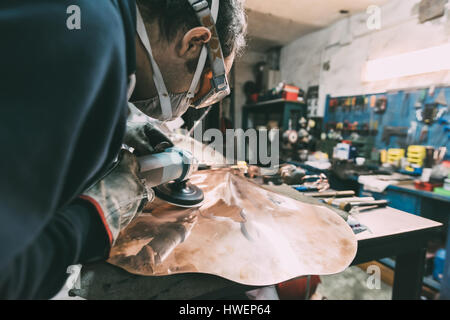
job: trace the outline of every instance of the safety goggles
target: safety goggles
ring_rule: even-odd
[[[219,0],[213,0],[210,10],[207,0],[188,0],[195,12],[202,26],[209,29],[211,33],[211,39],[202,49],[196,71],[192,83],[191,87],[188,92],[188,96],[191,100],[191,107],[198,109],[210,106],[220,101],[230,94],[230,89],[228,80],[226,75],[226,71],[222,48],[221,49],[220,41],[215,23],[217,19],[219,8]],[[204,72],[207,57],[210,62],[210,71]],[[195,94],[197,87],[200,82],[200,90]]]

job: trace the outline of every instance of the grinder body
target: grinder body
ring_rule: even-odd
[[[141,168],[140,177],[146,180],[147,186],[154,187],[173,181],[177,181],[181,182],[189,179],[192,173],[196,171],[198,167],[198,162],[192,155],[192,154],[184,150],[173,147],[168,149],[164,152],[141,157],[138,158]]]
[[[177,206],[186,207],[194,207],[199,206],[203,202],[204,196],[202,190],[188,182],[189,176],[198,169],[198,161],[194,158],[190,152],[174,147],[168,149],[164,152],[141,157],[138,160],[141,166],[140,177],[145,180],[148,187],[154,188],[156,196],[165,201]]]

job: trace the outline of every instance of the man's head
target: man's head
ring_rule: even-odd
[[[151,44],[154,57],[161,70],[168,91],[172,93],[180,93],[188,90],[193,77],[201,50],[204,44],[209,42],[211,38],[211,31],[201,26],[193,9],[187,0],[137,0],[140,11],[143,17]],[[246,21],[243,5],[243,0],[220,0],[219,14],[216,25],[225,59],[226,68],[228,73],[236,55],[240,53],[245,45]],[[155,97],[157,93],[152,78],[152,70],[150,62],[140,39],[136,36],[137,60],[137,86],[132,100],[142,100]],[[212,1],[208,0],[210,7]]]

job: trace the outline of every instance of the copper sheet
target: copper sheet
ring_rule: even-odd
[[[212,274],[246,285],[269,285],[285,281],[300,276],[313,274],[320,275],[342,272],[354,259],[357,247],[356,239],[352,231],[343,219],[334,212],[326,208],[303,203],[264,189],[242,177],[233,174],[226,168],[195,173],[191,181],[204,190],[206,201],[202,207],[197,209],[181,209],[158,200],[150,204],[143,215],[138,218],[126,229],[122,232],[112,252],[109,262],[135,274],[159,276],[180,273],[198,272]]]

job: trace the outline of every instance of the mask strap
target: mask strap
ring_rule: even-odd
[[[127,101],[129,101],[134,91],[136,84],[136,76],[137,75],[134,74],[130,75],[128,85],[127,97]]]
[[[189,90],[187,96],[190,99],[194,98],[195,94],[195,90],[196,90],[203,72],[205,67],[208,52],[207,51],[206,45],[203,45],[203,46],[199,59],[196,71],[195,73]],[[211,13],[215,23],[216,23],[218,15],[219,8],[219,4],[220,4],[219,0],[213,0],[212,2],[211,9]]]
[[[189,89],[187,96],[190,99],[194,98],[195,94],[195,90],[196,90],[201,77],[203,73],[207,57],[207,50],[206,46],[203,46],[199,59],[198,65]]]
[[[164,120],[168,120],[172,118],[172,108],[170,98],[161,73],[159,68],[153,56],[149,38],[146,31],[144,22],[140,13],[138,6],[137,6],[137,32],[143,44],[146,49],[150,59],[152,65],[153,73],[153,78],[158,94],[160,102],[162,112],[162,116]]]

